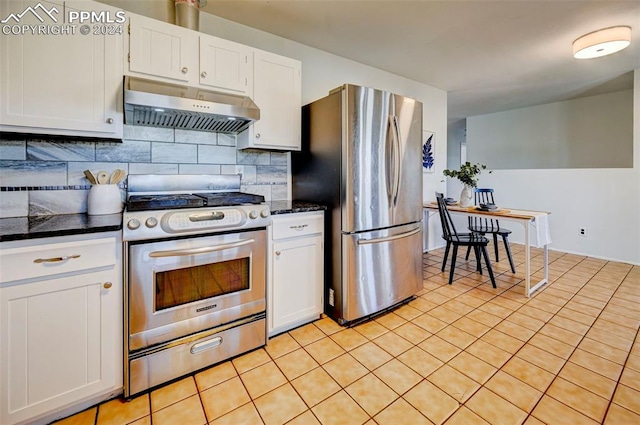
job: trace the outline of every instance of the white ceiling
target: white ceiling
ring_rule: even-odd
[[[449,120],[631,88],[633,84],[632,70],[640,68],[640,0],[621,1],[613,0],[588,1],[580,0],[448,0],[444,1],[364,0],[209,0],[203,11],[427,84],[448,91]],[[577,60],[572,57],[572,42],[580,36],[595,30],[618,25],[632,26],[632,44],[626,49],[610,56],[589,60]]]

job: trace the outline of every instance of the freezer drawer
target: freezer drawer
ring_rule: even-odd
[[[338,294],[334,294],[336,305],[336,319],[341,323],[349,322],[378,312],[414,295],[422,289],[422,224],[419,222],[389,229],[353,234],[344,234],[342,238],[343,265],[342,274],[342,284]]]

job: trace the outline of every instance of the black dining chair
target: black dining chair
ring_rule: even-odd
[[[508,228],[501,227],[498,220],[491,219],[480,217],[469,217],[468,228],[471,232],[484,236],[488,234],[492,234],[494,247],[495,257],[496,262],[499,262],[498,245],[497,237],[501,235],[512,273],[516,273],[515,267],[510,248],[508,237],[512,232]],[[483,205],[495,205],[494,198],[494,189],[486,188],[474,188],[474,203],[476,206]],[[466,257],[467,261],[470,253],[470,248],[468,248],[465,259]]]
[[[493,288],[496,288],[495,278],[488,253],[487,248],[489,241],[487,238],[477,233],[457,233],[455,227],[445,203],[443,194],[436,192],[436,196],[443,232],[442,238],[447,242],[441,271],[444,272],[448,256],[451,246],[453,247],[449,279],[449,284],[452,284],[456,261],[457,254],[459,246],[466,246],[474,249],[477,265],[477,271],[482,275],[481,254],[485,261],[489,275]]]

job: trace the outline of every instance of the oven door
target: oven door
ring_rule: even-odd
[[[128,296],[129,332],[129,350],[133,351],[188,335],[265,311],[266,239],[266,229],[153,242],[133,242],[129,244]]]

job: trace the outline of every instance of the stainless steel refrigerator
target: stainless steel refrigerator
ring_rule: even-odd
[[[302,110],[302,151],[292,153],[293,199],[321,202],[329,207],[326,222],[325,257],[325,313],[341,324],[346,324],[378,313],[410,298],[422,289],[422,164],[421,160],[422,116],[422,102],[380,90],[347,84],[332,91],[328,96],[304,106]]]

